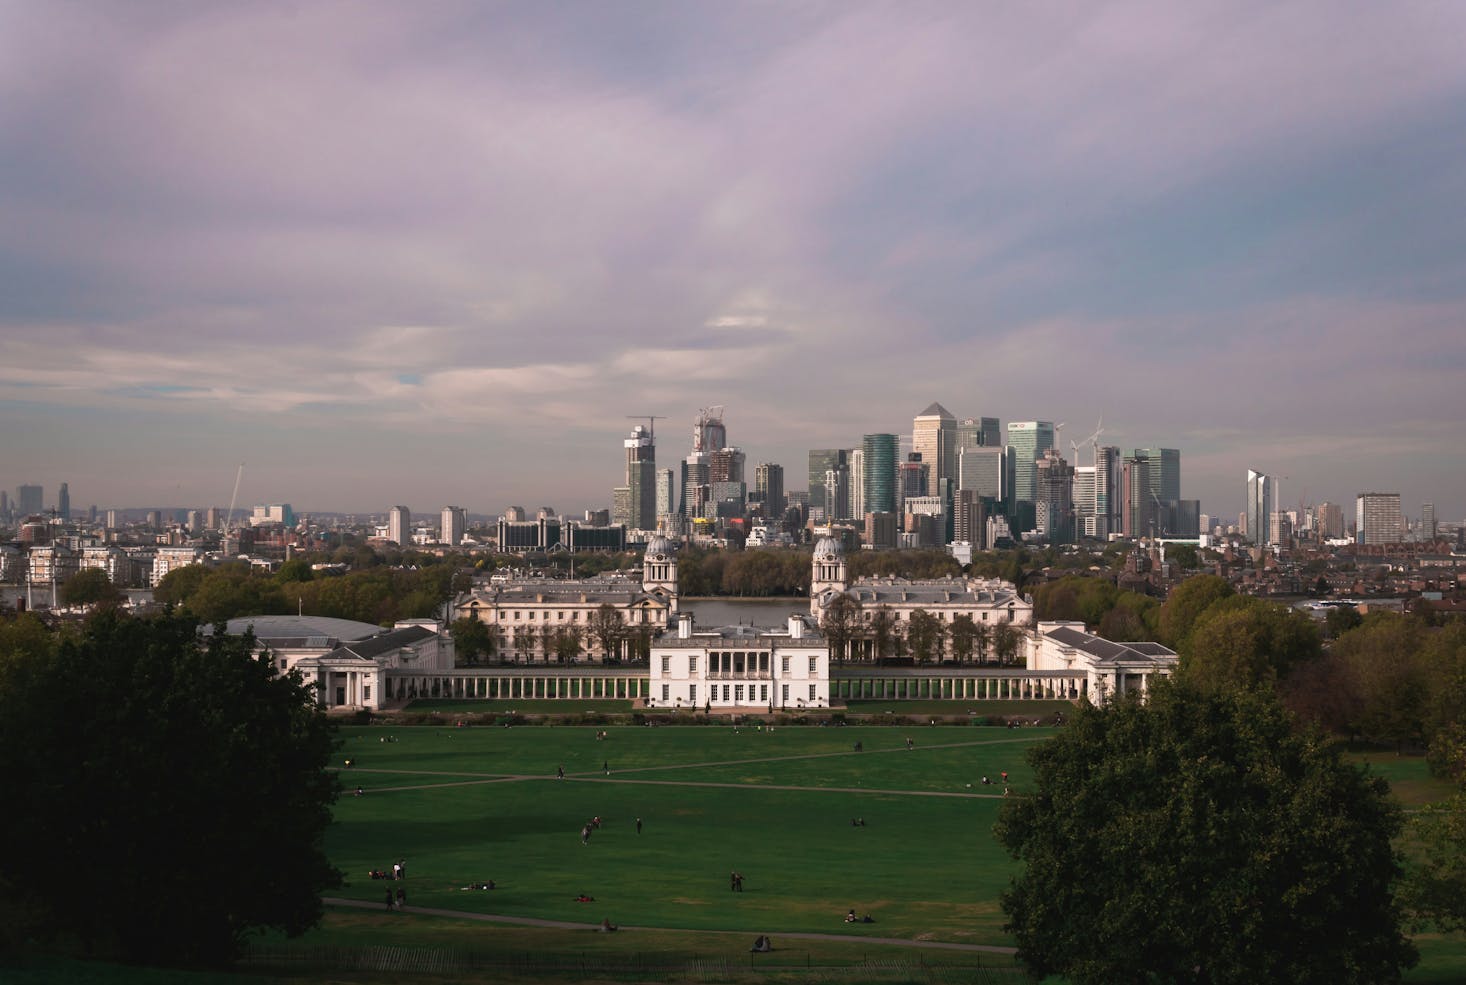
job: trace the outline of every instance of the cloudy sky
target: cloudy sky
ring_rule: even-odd
[[[903,431],[934,400],[961,416],[1067,421],[1062,443],[1086,438],[1102,415],[1109,443],[1181,447],[1183,492],[1212,514],[1237,514],[1249,466],[1284,476],[1283,499],[1346,502],[1361,490],[1401,491],[1407,515],[1433,500],[1442,519],[1466,518],[1466,3],[987,3],[72,3],[0,1],[0,487],[67,481],[80,506],[226,506],[242,461],[241,503],[289,501],[299,510],[469,509],[605,507],[623,478],[627,416],[656,414],[660,462],[686,455],[698,407],[724,405],[729,437],[753,462],[778,461],[802,489],[807,448],[855,445],[864,432]]]

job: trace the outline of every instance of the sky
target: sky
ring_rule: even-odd
[[[723,405],[729,440],[803,489],[808,448],[855,447],[866,432],[911,433],[913,417],[936,401],[956,415],[1062,422],[1066,457],[1104,421],[1104,443],[1182,449],[1182,494],[1216,516],[1240,512],[1247,468],[1281,476],[1284,506],[1399,491],[1407,516],[1432,501],[1441,520],[1466,519],[1466,5],[1459,2],[834,3],[74,2],[0,0],[0,488],[68,481],[74,506],[227,506],[241,462],[240,505],[290,501],[298,512],[529,508],[604,509],[625,479],[623,441],[639,416],[655,415],[659,465],[687,455],[698,408]]]

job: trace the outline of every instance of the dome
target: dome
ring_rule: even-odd
[[[838,558],[843,557],[844,553],[843,547],[840,541],[832,537],[827,536],[820,539],[815,548],[814,555],[815,559],[826,558]]]
[[[658,534],[648,541],[645,552],[646,557],[666,557],[674,554],[674,548],[671,541],[665,536]]]

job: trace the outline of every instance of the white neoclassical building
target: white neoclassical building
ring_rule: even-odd
[[[500,656],[525,662],[552,661],[561,642],[569,635],[577,652],[597,661],[608,657],[594,628],[603,605],[614,609],[625,632],[661,633],[678,607],[677,562],[673,543],[660,534],[649,541],[644,554],[642,578],[639,582],[616,572],[578,580],[527,578],[493,581],[462,596],[453,604],[456,618],[475,618],[489,626],[496,639],[496,651]]]
[[[1149,642],[1116,643],[1086,632],[1083,622],[1067,621],[1039,622],[1028,642],[1027,667],[1035,671],[1083,671],[1085,675],[1081,687],[1091,702],[1101,705],[1112,697],[1134,692],[1146,693],[1155,679],[1174,674],[1178,660],[1177,653],[1158,643]]]
[[[792,614],[784,628],[737,626],[708,629],[695,628],[691,614],[682,613],[675,625],[652,642],[647,703],[651,707],[705,709],[792,710],[830,707],[830,664],[828,646],[810,617]]]
[[[1031,598],[1021,595],[1013,585],[1000,579],[966,578],[912,579],[890,577],[849,579],[844,550],[839,540],[826,536],[815,546],[810,594],[810,612],[817,622],[823,623],[825,612],[838,596],[844,596],[859,604],[862,622],[868,626],[878,610],[887,610],[899,631],[909,624],[912,614],[920,608],[949,627],[956,617],[967,614],[977,626],[991,628],[1001,625],[1009,625],[1026,631],[1032,619],[1033,607]],[[869,650],[871,640],[855,640],[856,647]]]
[[[321,616],[260,615],[230,620],[225,627],[231,635],[251,630],[282,674],[296,669],[317,692],[319,703],[326,708],[380,710],[389,700],[389,677],[393,675],[428,675],[454,669],[453,641],[436,620],[407,620],[396,623],[390,631],[372,624]]]

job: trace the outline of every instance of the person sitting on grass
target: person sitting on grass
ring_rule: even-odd
[[[595,901],[593,897],[581,892],[575,899],[576,902],[587,903]]]
[[[603,918],[599,930],[602,932],[613,932],[619,928],[610,922],[608,918]]]
[[[856,914],[853,908],[848,911],[848,912],[844,919],[844,922],[849,923],[853,923],[857,922]]]

